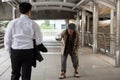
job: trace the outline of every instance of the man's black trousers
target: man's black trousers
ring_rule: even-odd
[[[31,80],[31,72],[32,68],[33,58],[34,50],[32,49],[11,49],[11,53],[10,57],[11,59],[11,63],[12,71],[11,80],[19,80],[19,79],[21,75],[21,79],[24,80]]]

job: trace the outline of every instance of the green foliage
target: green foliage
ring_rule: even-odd
[[[52,25],[51,27],[50,24],[49,20],[45,20],[45,22],[41,24],[40,28],[43,29],[53,29]]]
[[[5,27],[7,27],[7,24],[10,22],[8,21],[0,21],[0,26]]]
[[[50,26],[42,25],[39,27],[42,29],[52,29]]]
[[[50,25],[50,21],[49,20],[45,20],[45,25],[48,26]]]

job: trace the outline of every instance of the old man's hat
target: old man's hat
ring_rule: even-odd
[[[75,30],[76,27],[74,23],[69,23],[68,25],[68,29]]]

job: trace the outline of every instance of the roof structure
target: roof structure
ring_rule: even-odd
[[[32,12],[33,16],[31,17],[34,19],[74,19],[76,14],[81,11],[84,10],[89,13],[93,13],[93,4],[98,4],[99,8],[99,14],[100,18],[109,18],[110,16],[109,17],[110,11],[110,9],[116,9],[116,5],[115,5],[116,0],[0,0],[0,20],[8,19],[12,19],[13,11],[15,8],[15,16],[18,17],[19,15],[18,7],[19,3],[24,2],[29,2],[33,5]]]

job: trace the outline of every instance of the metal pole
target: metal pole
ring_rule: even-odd
[[[120,0],[117,0],[117,27],[116,31],[117,29],[116,38],[116,57],[115,61],[116,63],[116,67],[120,67]]]
[[[111,18],[110,29],[110,54],[114,55],[115,46],[114,41],[114,32],[115,22],[115,18],[114,11],[115,10],[111,9],[111,13],[109,14],[111,14]]]
[[[98,8],[97,3],[94,2],[94,6],[93,19],[93,53],[97,53],[97,37],[98,25]]]
[[[80,27],[80,23],[79,12],[77,13],[76,24],[76,30],[79,31]]]
[[[90,22],[90,18],[87,14],[87,32],[89,32]]]
[[[86,17],[85,12],[86,11],[82,10],[82,46],[84,46],[84,39],[85,31],[85,27],[86,23],[85,25],[86,21]]]
[[[13,19],[15,19],[15,8],[13,6],[12,9]]]
[[[69,20],[70,19],[66,19],[65,22],[66,28],[68,28]]]

